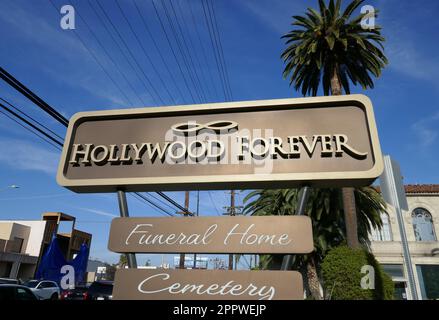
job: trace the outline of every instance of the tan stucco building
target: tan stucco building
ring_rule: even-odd
[[[75,229],[75,217],[59,212],[48,212],[43,214],[41,221],[0,221],[0,278],[12,278],[25,280],[33,277],[35,273],[39,262],[46,249],[50,244],[53,234],[56,234],[59,246],[66,259],[70,260],[79,252],[81,244],[85,243],[90,247],[92,238],[91,234]],[[62,231],[60,226],[63,222],[68,224],[67,230]]]
[[[420,299],[439,299],[439,242],[437,237],[439,233],[439,185],[406,185],[405,189],[409,211],[403,211],[403,218],[409,246],[417,292]],[[383,229],[372,233],[372,251],[384,268],[392,277],[396,285],[396,296],[401,299],[411,299],[410,293],[408,289],[408,277],[403,262],[403,251],[395,208],[388,205],[388,215],[382,214]]]

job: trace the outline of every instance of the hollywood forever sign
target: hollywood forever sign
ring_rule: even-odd
[[[369,185],[382,171],[383,164],[371,102],[363,95],[338,97],[310,98],[212,104],[204,105],[151,108],[77,113],[72,119],[68,129],[57,177],[59,184],[77,192],[113,192],[121,188],[127,191],[183,190],[245,188],[273,188],[297,186],[305,182],[313,186]]]
[[[77,192],[154,191],[174,190],[243,189],[297,187],[302,185],[339,187],[368,185],[382,173],[383,166],[377,131],[371,103],[367,97],[360,95],[349,96],[291,99],[104,111],[78,113],[70,121],[57,176],[58,184]],[[311,220],[307,217],[199,217],[190,219],[168,218],[122,218],[113,220],[110,234],[109,249],[121,253],[252,253],[306,254],[313,250]],[[156,270],[127,269],[116,272],[114,298],[122,299],[302,299],[303,285],[300,273],[293,271],[274,271]]]

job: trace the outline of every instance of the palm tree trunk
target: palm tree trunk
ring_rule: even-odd
[[[322,296],[320,290],[320,283],[315,264],[314,257],[310,257],[306,267],[307,285],[312,297],[316,300],[322,300]]]
[[[342,188],[342,192],[343,206],[345,219],[346,231],[346,235],[347,243],[350,248],[358,248],[359,244],[357,228],[357,220],[355,199],[354,192],[354,188]],[[338,65],[335,65],[333,75],[331,78],[331,89],[332,95],[341,95],[342,93],[341,82],[339,76],[338,69]]]

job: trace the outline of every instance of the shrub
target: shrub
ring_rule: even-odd
[[[389,300],[393,299],[394,285],[392,280],[383,270],[378,262],[372,254],[363,249],[352,249],[346,246],[341,246],[335,248],[328,252],[321,265],[322,269],[323,285],[327,297],[336,300]],[[365,265],[371,265],[375,271],[375,289],[365,289],[361,288],[361,279],[367,274],[361,273],[361,268]]]

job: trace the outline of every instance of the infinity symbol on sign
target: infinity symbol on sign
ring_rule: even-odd
[[[182,133],[186,135],[190,133],[194,133],[196,134],[200,131],[204,129],[211,130],[217,133],[228,131],[234,129],[238,127],[238,123],[232,121],[221,120],[217,121],[212,121],[205,124],[201,124],[196,122],[189,122],[176,124],[171,127],[174,132],[178,133]]]

